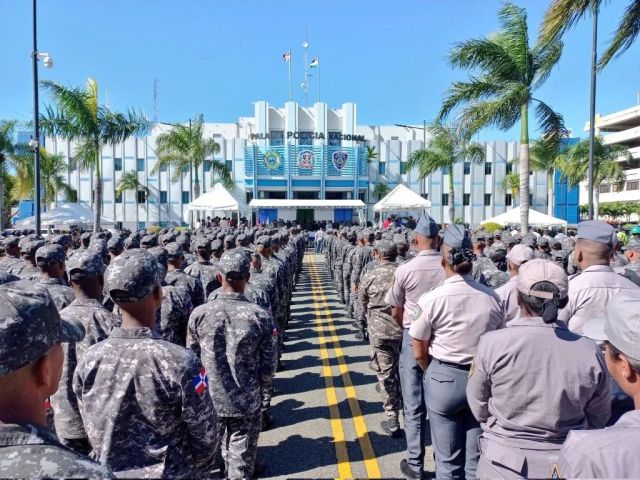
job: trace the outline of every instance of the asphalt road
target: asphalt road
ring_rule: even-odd
[[[292,316],[287,333],[286,349],[283,358],[285,369],[277,373],[275,383],[277,394],[273,399],[271,412],[275,420],[275,428],[261,433],[258,455],[268,466],[262,478],[401,478],[399,467],[405,448],[405,437],[392,438],[385,434],[380,425],[385,418],[379,393],[375,391],[376,377],[369,367],[370,349],[368,344],[354,338],[356,330],[351,320],[346,318],[326,271],[323,256],[308,254],[293,297]],[[428,446],[425,470],[433,472],[432,450]]]

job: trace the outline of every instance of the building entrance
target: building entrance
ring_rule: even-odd
[[[296,222],[304,228],[306,225],[311,225],[314,221],[314,209],[296,209]]]

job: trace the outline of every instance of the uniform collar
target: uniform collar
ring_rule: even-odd
[[[49,444],[57,444],[58,440],[53,434],[46,429],[33,423],[17,424],[8,424],[0,423],[0,445],[26,445]]]
[[[130,339],[156,339],[160,338],[158,334],[155,331],[145,327],[143,328],[131,328],[115,327],[109,336],[113,338]]]
[[[63,281],[62,279],[58,279],[41,277],[39,281],[40,284],[51,285],[59,285],[66,286]]]
[[[450,283],[467,282],[473,278],[469,275],[465,275],[463,276],[458,274],[448,278],[443,282],[446,284]]]
[[[567,330],[567,326],[561,321],[550,323],[545,323],[542,317],[524,317],[518,316],[517,318],[513,319],[509,325],[509,329],[514,326],[537,327],[557,328],[560,329]]]
[[[89,306],[104,309],[108,311],[100,302],[94,299],[90,298],[78,298],[76,297],[73,302],[74,305]]]
[[[218,293],[217,299],[224,299],[222,298],[237,300],[246,300],[246,296],[242,293],[234,292],[226,292],[220,291],[219,295]]]
[[[583,270],[583,273],[588,272],[613,272],[613,269],[608,265],[593,265]]]
[[[434,249],[426,249],[428,250],[423,250],[419,252],[418,252],[417,256],[428,256],[441,255],[439,254],[441,253]]]
[[[640,410],[633,410],[623,414],[613,426],[619,428],[637,428],[640,424]]]

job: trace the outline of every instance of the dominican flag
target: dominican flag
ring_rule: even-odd
[[[291,52],[289,51],[282,55],[284,61],[286,62],[290,62],[291,58]]]
[[[315,68],[319,66],[319,57],[315,57],[312,61],[309,66],[311,68]]]
[[[194,377],[193,377],[192,381],[196,394],[199,395],[203,393],[207,389],[208,385],[208,378],[205,369],[201,367],[200,373]]]

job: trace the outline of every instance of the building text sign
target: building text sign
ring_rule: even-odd
[[[326,138],[324,132],[314,132],[286,131],[286,139],[307,140],[325,140]],[[331,137],[336,140],[363,142],[365,141],[364,135],[349,134],[345,134],[337,132],[330,132]],[[271,140],[271,133],[253,133],[249,136],[251,140]]]

